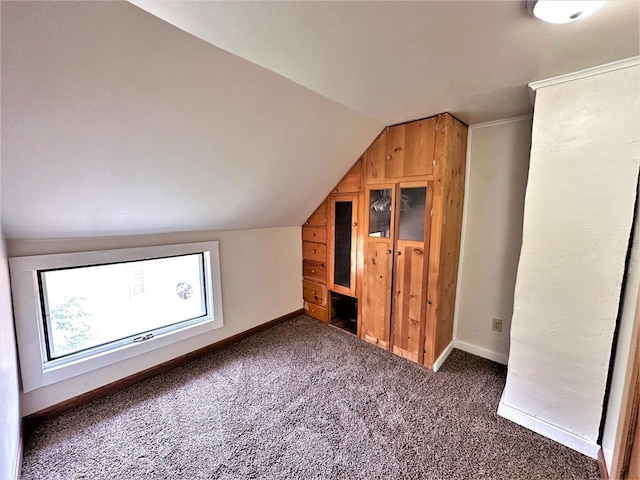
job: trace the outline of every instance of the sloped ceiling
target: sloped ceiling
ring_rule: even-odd
[[[611,0],[599,13],[581,22],[561,26],[544,24],[524,14],[522,2],[182,2],[135,0],[135,5],[122,2],[2,2],[2,163],[1,168],[2,222],[8,238],[74,237],[220,229],[236,229],[300,225],[384,125],[450,111],[469,124],[532,112],[526,83],[639,54],[637,0]]]
[[[475,1],[361,2],[236,2],[131,0],[136,5],[209,42],[264,67],[386,124],[392,124],[448,111],[470,124],[531,113],[527,83],[638,55],[640,51],[640,3],[636,0],[611,0],[594,15],[572,24],[556,25],[543,22],[527,14],[524,1]]]
[[[2,220],[7,238],[75,237],[218,229],[238,229],[300,225],[382,129],[384,124],[319,95],[279,75],[204,42],[125,2],[2,2]]]

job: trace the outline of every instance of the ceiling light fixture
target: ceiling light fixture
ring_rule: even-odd
[[[551,23],[568,23],[586,17],[596,11],[606,3],[606,0],[527,0],[526,3],[527,10],[533,15],[542,20]]]

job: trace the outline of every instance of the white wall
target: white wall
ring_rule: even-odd
[[[0,478],[5,479],[15,478],[17,466],[20,435],[21,415],[19,405],[19,394],[18,371],[12,310],[7,257],[5,247],[5,240],[0,228]]]
[[[585,453],[595,457],[611,351],[635,201],[640,157],[640,65],[544,86],[538,89],[535,103],[530,170],[525,203],[523,242],[516,283],[507,381],[499,413]]]
[[[126,237],[107,237],[87,239],[59,240],[8,240],[8,249],[10,256],[20,256],[116,248],[122,248],[214,240],[219,240],[220,246],[222,292],[225,326],[210,333],[191,338],[169,348],[157,350],[111,366],[23,394],[20,399],[24,416],[168,360],[182,354],[221,340],[296,310],[302,308],[301,267],[301,227],[279,228],[215,232],[180,233]]]
[[[629,367],[629,354],[633,339],[632,335],[634,325],[640,280],[640,208],[636,213],[634,224],[634,236],[630,259],[627,269],[623,303],[618,328],[618,334],[614,364],[611,381],[602,441],[603,452],[609,471],[612,465],[615,441],[620,422],[621,411],[625,378]]]
[[[16,478],[20,460],[18,456],[21,437],[21,415],[19,401],[19,387],[17,354],[15,344],[15,337],[6,246],[2,225],[2,215],[0,215],[0,479],[11,479]],[[0,18],[3,9],[2,2],[0,2]],[[0,203],[2,197],[0,192]]]
[[[513,296],[522,237],[522,228],[525,192],[528,174],[532,118],[528,116],[471,126],[469,132],[465,201],[455,325],[455,347],[506,364],[508,359],[510,326],[513,309]],[[493,318],[501,319],[503,323],[501,334],[491,330]]]
[[[19,402],[18,365],[15,344],[15,335],[11,299],[10,284],[5,239],[0,225],[0,479],[14,479],[18,466],[18,452],[20,439],[21,417]]]

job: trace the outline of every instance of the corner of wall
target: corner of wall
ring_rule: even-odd
[[[508,341],[513,299],[508,293],[509,289],[513,292],[522,235],[522,209],[518,210],[517,205],[523,205],[528,175],[532,114],[472,125],[468,128],[466,167],[460,253],[454,319],[454,347],[499,363],[506,364],[509,352]],[[487,274],[481,264],[492,252],[504,265],[497,267],[504,278],[484,278]],[[493,316],[503,319],[502,337],[494,338],[497,334],[487,331]],[[482,308],[478,308],[478,300],[475,292],[478,284],[483,284],[482,291],[476,294],[482,296]],[[478,218],[488,219],[487,228],[478,223]],[[493,197],[486,197],[486,191],[495,192]],[[489,178],[492,183],[489,189],[485,183]],[[502,170],[495,169],[497,163],[503,166]],[[498,255],[499,251],[509,252],[505,254]],[[491,231],[483,233],[483,227]]]
[[[21,414],[19,400],[19,388],[17,356],[12,308],[7,255],[4,236],[0,227],[0,478],[18,478],[21,461]]]

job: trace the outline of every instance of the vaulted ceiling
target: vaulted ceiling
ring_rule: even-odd
[[[174,25],[217,46],[280,74],[327,97],[386,124],[392,124],[448,111],[470,124],[531,113],[531,108],[527,83],[638,55],[640,51],[640,2],[633,0],[611,0],[594,15],[577,22],[561,25],[545,23],[526,13],[525,1],[382,1],[346,2],[326,1],[238,2],[130,0],[135,4]]]
[[[469,124],[532,112],[526,83],[639,54],[639,3],[634,0],[612,0],[594,16],[569,25],[547,25],[525,14],[522,2],[183,2],[135,0],[135,4],[120,2],[2,2],[2,92],[1,203],[3,228],[9,238],[76,237],[198,230],[254,228],[299,225],[385,125],[450,111]]]

